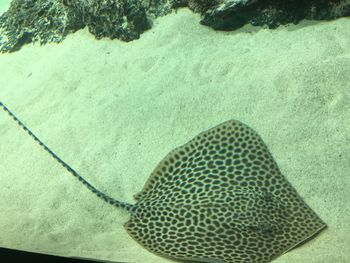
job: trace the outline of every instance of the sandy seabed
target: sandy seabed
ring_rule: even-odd
[[[173,148],[185,143],[200,132],[229,119],[237,119],[253,127],[264,139],[284,174],[304,199],[328,225],[327,229],[310,242],[278,258],[275,263],[343,263],[350,262],[350,181],[349,177],[350,163],[350,20],[345,18],[329,22],[303,22],[298,25],[283,26],[275,30],[264,29],[247,26],[234,32],[216,32],[199,24],[199,17],[185,8],[177,12],[157,20],[152,29],[143,34],[139,40],[128,43],[107,39],[97,40],[84,29],[70,36],[62,43],[43,46],[27,45],[18,52],[0,55],[0,100],[13,110],[47,145],[98,188],[123,201],[133,202],[133,195],[140,191],[155,166]],[[0,112],[0,246],[59,255],[138,263],[164,263],[170,260],[156,256],[137,244],[124,230],[123,225],[128,219],[128,214],[105,203],[89,191],[54,160],[4,112]]]

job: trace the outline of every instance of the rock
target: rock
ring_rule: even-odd
[[[249,23],[256,26],[266,26],[273,28],[289,23],[297,23],[303,19],[318,20],[328,20],[350,15],[350,0],[223,0],[88,0],[13,0],[8,11],[0,16],[0,52],[12,52],[18,50],[26,43],[33,42],[44,44],[51,42],[60,42],[69,34],[87,26],[90,32],[99,39],[103,37],[115,38],[125,41],[137,40],[143,32],[151,27],[152,20],[169,13],[174,9],[181,7],[188,7],[194,12],[200,13],[202,17],[201,24],[212,27],[217,30],[233,30]]]
[[[9,9],[9,10],[0,17],[0,51],[16,51],[24,44],[34,41],[43,44],[50,42],[61,42],[67,34],[75,31],[83,27],[84,25],[81,17],[72,10],[64,6],[58,1],[53,1],[39,0],[35,1],[27,0],[13,0]]]
[[[103,37],[116,38],[125,41],[130,41],[139,38],[140,34],[151,27],[150,21],[147,17],[146,10],[139,0],[121,0],[117,1],[113,0],[91,1],[80,0],[78,1],[71,1],[70,7],[78,13],[82,14],[84,23],[89,29],[89,31],[99,39]]]
[[[260,2],[257,0],[245,0],[241,1],[233,0],[231,1],[224,1],[212,9],[208,9],[203,14],[204,18],[200,22],[201,24],[209,26],[217,30],[233,30],[243,26],[249,22],[249,18],[257,14]]]
[[[13,0],[8,11],[3,14],[0,18],[0,52],[12,52],[18,50],[23,44],[31,42],[37,42],[44,44],[51,42],[61,42],[68,33],[74,32],[86,26],[87,26],[90,32],[98,38],[106,37],[115,38],[125,41],[130,41],[139,38],[140,34],[151,27],[151,23],[148,17],[145,6],[138,0],[96,0],[92,1],[78,0]],[[157,12],[161,14],[166,14],[166,8],[161,9],[157,8]],[[152,5],[148,4],[148,8],[151,10]]]
[[[284,24],[291,23],[297,24],[299,22],[304,19],[315,20],[329,20],[344,16],[350,16],[350,0],[338,1],[340,0],[253,0],[222,0],[215,8],[207,10],[203,15],[203,19],[201,20],[201,24],[206,25],[218,30],[234,30],[248,23],[257,26],[267,26],[272,29]]]

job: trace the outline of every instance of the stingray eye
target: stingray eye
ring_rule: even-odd
[[[280,172],[266,145],[255,131],[243,123],[231,120],[201,133],[187,143],[171,151],[158,165],[147,182],[143,190],[136,196],[137,206],[147,204],[145,211],[150,214],[145,221],[144,215],[138,217],[134,215],[125,226],[130,235],[150,251],[179,260],[188,259],[194,261],[205,258],[209,262],[253,262],[268,262],[309,238],[325,227],[324,223],[304,202]]]
[[[150,251],[174,260],[195,262],[202,261],[214,263],[253,262],[270,262],[278,256],[305,242],[327,226],[306,204],[282,174],[264,142],[254,130],[239,121],[231,120],[199,134],[189,142],[171,151],[158,165],[140,193],[135,196],[136,204],[134,205],[114,199],[98,190],[59,157],[49,148],[0,101],[0,106],[36,141],[57,161],[89,189],[99,197],[118,208],[122,208],[131,213],[130,220],[123,226],[133,238]],[[66,5],[72,5],[69,0],[61,0]]]

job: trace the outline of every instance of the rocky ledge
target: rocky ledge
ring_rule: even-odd
[[[97,38],[108,37],[112,39],[116,38],[125,41],[137,40],[143,32],[152,27],[152,21],[158,17],[165,15],[180,7],[189,7],[193,12],[200,13],[202,17],[201,24],[211,27],[217,30],[234,30],[248,23],[257,26],[266,26],[273,28],[289,23],[297,23],[304,19],[313,20],[329,20],[350,15],[350,0],[13,0],[8,11],[0,16],[0,52],[11,52],[19,50],[25,43],[36,42],[43,44],[51,42],[61,42],[67,34],[74,32],[85,27]]]

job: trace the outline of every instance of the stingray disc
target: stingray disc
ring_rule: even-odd
[[[137,203],[129,221],[124,225],[128,232],[135,240],[152,252],[173,259],[215,263],[262,263],[270,261],[312,237],[326,227],[325,223],[312,211],[282,174],[265,144],[256,132],[241,122],[230,120],[199,134],[188,143],[173,150],[158,165],[140,193],[135,196]]]

